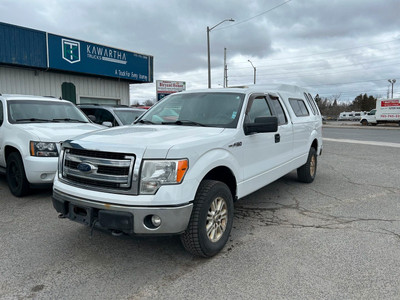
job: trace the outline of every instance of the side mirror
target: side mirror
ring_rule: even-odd
[[[259,117],[255,119],[254,123],[248,123],[244,125],[244,129],[245,135],[249,135],[253,133],[273,132],[277,132],[278,128],[278,121],[277,117]]]
[[[111,122],[107,121],[106,121],[101,124],[104,126],[109,127],[113,127]]]

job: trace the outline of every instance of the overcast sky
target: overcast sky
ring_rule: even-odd
[[[397,79],[394,89],[394,95],[400,96],[400,0],[394,0],[246,0],[204,0],[200,1],[150,0],[80,0],[76,1],[60,0],[0,0],[0,21],[44,31],[60,35],[154,56],[154,80],[170,80],[185,81],[188,89],[207,88],[207,26],[211,27],[226,19],[233,18],[236,22],[225,22],[210,31],[212,78],[212,88],[220,88],[223,84],[224,47],[227,51],[228,86],[253,84],[253,68],[249,61],[256,67],[256,84],[290,83],[308,88],[312,94],[330,98],[340,96],[339,101],[352,101],[354,97],[362,93],[386,98],[391,86],[387,79]],[[155,98],[155,83],[149,84],[131,85],[131,102]]]

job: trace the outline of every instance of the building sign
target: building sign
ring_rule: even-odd
[[[56,35],[48,34],[48,56],[49,68],[67,71],[105,76],[124,79],[144,83],[153,81],[152,75],[153,63],[153,58],[149,56],[101,45],[89,43],[84,41],[66,38]]]
[[[180,81],[168,81],[158,80],[157,79],[156,84],[157,101],[161,100],[161,99],[170,94],[183,91],[186,90],[186,82]]]

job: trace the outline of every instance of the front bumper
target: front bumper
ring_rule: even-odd
[[[71,220],[90,226],[97,226],[105,229],[121,231],[130,234],[142,234],[146,235],[163,234],[177,234],[185,231],[189,222],[193,206],[193,203],[170,207],[142,207],[112,204],[97,202],[72,196],[54,189],[52,199],[54,208],[60,213]],[[157,227],[153,226],[150,221],[152,215],[157,215],[161,220],[161,225]]]
[[[24,159],[24,166],[26,174],[28,181],[32,184],[52,184],[57,170],[58,157],[35,157],[29,156]]]

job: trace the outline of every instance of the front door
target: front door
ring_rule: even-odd
[[[281,169],[293,156],[293,138],[292,125],[288,122],[279,99],[263,95],[256,95],[250,98],[246,112],[245,123],[253,123],[257,117],[278,116],[278,132],[257,133],[244,136],[242,147],[243,155],[243,177],[244,181],[243,190],[254,190],[262,187],[285,174]],[[278,105],[282,109],[278,114]]]

